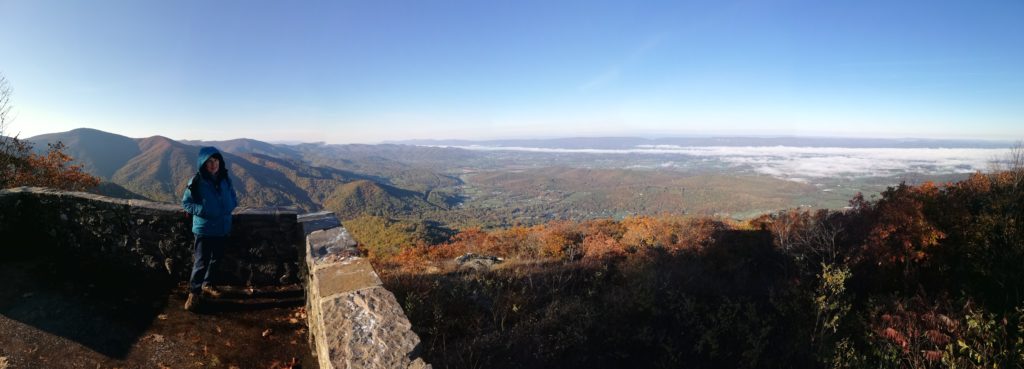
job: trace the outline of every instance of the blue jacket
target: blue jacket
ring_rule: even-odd
[[[202,147],[200,151],[197,160],[198,173],[190,180],[182,199],[182,205],[186,212],[192,215],[193,224],[192,231],[197,236],[226,236],[230,234],[232,219],[232,212],[237,206],[237,198],[226,169],[227,165],[219,151],[213,147]],[[212,175],[203,170],[203,164],[211,157],[217,158],[220,162],[220,169],[216,175]]]

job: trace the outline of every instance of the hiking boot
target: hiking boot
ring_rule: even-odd
[[[218,291],[211,286],[204,285],[201,290],[204,297],[208,297],[214,299],[220,298],[222,293]]]
[[[198,310],[199,300],[198,296],[192,293],[189,293],[186,301],[184,305],[184,309],[191,312],[195,312]]]

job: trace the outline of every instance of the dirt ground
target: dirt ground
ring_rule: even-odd
[[[301,290],[295,287],[258,290],[229,289],[222,298],[205,304],[199,315],[182,310],[186,294],[185,285],[156,287],[152,284],[110,273],[97,273],[72,263],[58,263],[36,260],[0,261],[0,369],[51,368],[318,368],[308,343]]]

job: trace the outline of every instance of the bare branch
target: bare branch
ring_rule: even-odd
[[[1015,184],[1020,184],[1024,179],[1024,141],[1018,141],[1010,150],[1007,156],[1007,169],[1011,174]]]
[[[990,171],[993,176],[1006,176],[1012,183],[1017,184],[1024,182],[1024,141],[1017,141],[1009,150],[1005,156],[994,158],[990,164]]]
[[[11,98],[13,95],[13,90],[8,80],[0,73],[0,136],[5,136],[7,125],[10,123],[9,118],[9,114],[12,107]]]

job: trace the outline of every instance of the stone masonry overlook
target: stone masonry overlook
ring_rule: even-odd
[[[385,289],[369,262],[359,256],[354,241],[332,212],[325,212],[300,215],[292,208],[239,209],[234,215],[235,226],[222,269],[225,283],[239,290],[259,288],[285,288],[290,285],[303,285],[310,350],[321,368],[430,368],[418,355],[419,339],[393,294]],[[145,201],[116,199],[92,194],[23,187],[0,191],[0,261],[59,256],[69,258],[88,272],[116,274],[118,278],[149,283],[156,289],[184,281],[191,267],[192,234],[189,221],[178,205]],[[6,365],[4,355],[16,357],[17,353],[0,351],[0,364]],[[167,309],[182,309],[168,304]],[[235,342],[243,348],[247,342]],[[25,296],[13,296],[14,301]]]

